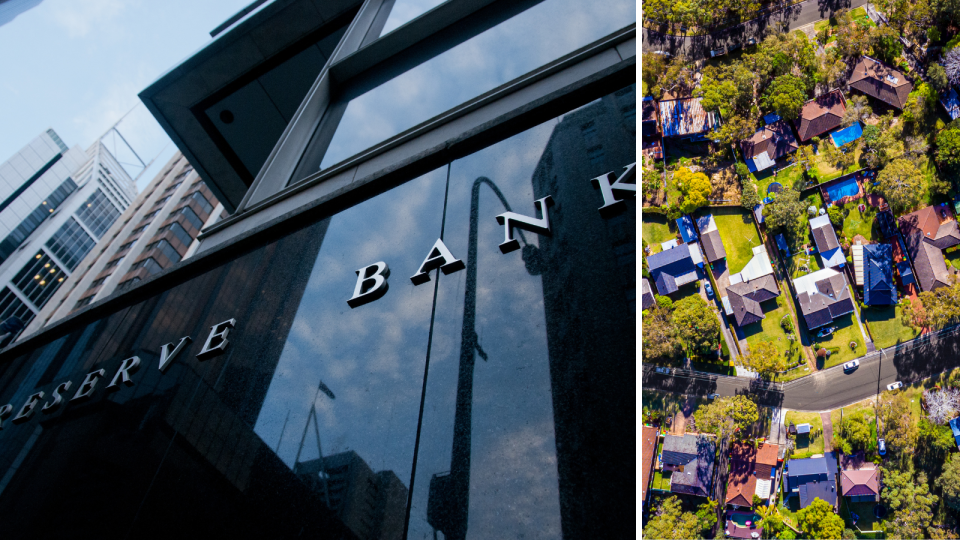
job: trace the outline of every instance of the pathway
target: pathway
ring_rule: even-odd
[[[773,408],[771,418],[770,433],[768,437],[769,442],[779,445],[784,445],[787,441],[785,424],[786,410],[779,407]]]
[[[824,443],[824,451],[829,452],[833,450],[832,419],[831,421],[830,411],[819,412],[823,426],[822,434]]]

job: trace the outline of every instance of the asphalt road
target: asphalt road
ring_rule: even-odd
[[[684,51],[688,59],[697,60],[709,57],[709,51],[723,47],[744,46],[749,38],[756,38],[759,42],[770,28],[781,28],[784,23],[790,31],[829,17],[836,11],[843,8],[851,9],[867,4],[867,0],[807,0],[802,2],[733,27],[704,36],[682,37],[669,36],[646,28],[642,29],[642,48],[643,52],[664,51],[674,55]]]
[[[642,388],[702,396],[716,393],[724,397],[750,393],[758,396],[760,404],[795,410],[816,412],[835,409],[877,395],[878,391],[886,391],[886,385],[898,380],[908,385],[960,366],[960,326],[894,346],[860,357],[860,367],[847,374],[838,366],[784,384],[770,383],[749,379],[675,370],[669,375],[654,373],[654,366],[643,366]]]

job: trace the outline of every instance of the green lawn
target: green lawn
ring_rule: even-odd
[[[825,183],[840,177],[842,175],[851,173],[860,169],[859,161],[861,150],[857,148],[854,155],[854,159],[851,165],[842,170],[836,169],[832,165],[825,163],[821,157],[824,154],[821,148],[821,154],[818,154],[815,169],[818,183]],[[833,144],[832,140],[826,135],[820,144]]]
[[[949,253],[945,253],[945,257],[947,262],[956,269],[960,270],[960,250]]]
[[[642,213],[642,238],[650,248],[652,253],[661,252],[660,243],[676,238],[676,233],[670,230],[675,228],[675,224],[669,222],[665,216],[654,214]]]
[[[726,253],[727,266],[731,274],[740,272],[753,256],[752,249],[761,243],[750,213],[742,210],[725,210],[723,212],[715,211],[713,213]]]
[[[875,27],[876,25],[869,17],[866,12],[864,7],[861,6],[851,11],[850,14],[854,21],[858,26],[867,27]]]
[[[798,434],[795,439],[795,449],[791,459],[799,459],[811,456],[817,454],[822,454],[824,450],[824,443],[822,433],[823,425],[819,413],[808,412],[788,411],[786,414],[786,422],[788,426],[791,422],[795,425],[806,423],[811,424],[811,432],[808,434]]]
[[[666,491],[670,491],[670,479],[672,475],[672,471],[654,471],[654,478],[652,484],[652,489],[658,489]]]
[[[866,351],[863,336],[857,323],[854,318],[854,312],[837,318],[830,325],[838,328],[833,334],[825,338],[816,338],[816,331],[810,333],[810,338],[813,343],[819,343],[821,347],[829,349],[834,348],[839,350],[833,350],[829,358],[821,368],[825,369],[864,355]],[[852,351],[848,344],[853,341],[858,344]]]
[[[878,228],[875,221],[876,209],[868,206],[866,210],[862,213],[857,209],[857,204],[851,203],[845,206],[849,209],[849,213],[843,223],[841,231],[837,231],[839,236],[849,238],[851,242],[856,235],[860,235],[873,242],[878,242],[880,239]]]
[[[857,514],[858,518],[856,525],[860,530],[867,531],[877,530],[881,521],[876,518],[874,514],[874,507],[878,504],[873,502],[848,502],[842,497],[843,501],[841,511],[841,516],[846,520],[849,525],[853,525],[853,520],[850,512]]]
[[[871,334],[877,348],[886,348],[912,339],[916,337],[913,329],[901,323],[902,309],[900,305],[890,307],[881,308],[875,307],[861,308],[861,321],[865,322],[869,328]]]
[[[789,259],[790,272],[793,280],[807,274],[815,272],[822,269],[817,256],[815,255],[806,255],[801,253],[792,256]]]
[[[748,347],[752,347],[753,345],[762,341],[768,341],[773,343],[787,359],[787,367],[793,367],[802,361],[802,348],[795,333],[789,334],[795,337],[796,341],[790,341],[787,334],[780,325],[781,318],[787,317],[793,326],[793,319],[791,313],[784,307],[779,306],[775,299],[760,304],[764,311],[765,317],[761,322],[745,326],[743,330],[746,336]]]

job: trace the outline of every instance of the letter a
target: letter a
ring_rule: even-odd
[[[386,294],[388,287],[387,279],[390,272],[386,262],[378,262],[355,271],[358,276],[353,296],[346,301],[351,308],[355,308],[366,303],[376,300]]]
[[[617,212],[622,210],[625,205],[624,201],[616,199],[614,191],[626,192],[635,196],[636,190],[636,183],[626,183],[626,181],[635,181],[635,162],[625,167],[625,171],[621,175],[612,185],[609,178],[615,173],[610,172],[592,179],[591,181],[597,184],[600,189],[605,204],[598,209],[602,216],[607,217],[613,215]]]
[[[549,195],[541,199],[535,201],[535,205],[540,211],[542,215],[542,219],[537,219],[512,212],[507,212],[496,216],[497,222],[505,227],[505,242],[499,245],[501,252],[505,254],[519,249],[519,241],[513,238],[513,228],[516,227],[543,235],[550,235],[550,227],[547,206],[552,204],[552,199]]]
[[[438,239],[417,272],[410,279],[416,285],[428,282],[430,280],[428,272],[439,267],[444,274],[449,274],[464,269],[465,265],[461,260],[455,259],[449,250],[442,241],[442,239]]]

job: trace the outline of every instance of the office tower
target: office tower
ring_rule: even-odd
[[[30,323],[60,287],[77,269],[80,262],[93,248],[136,195],[136,187],[128,174],[99,139],[85,153],[76,147],[68,148],[52,129],[39,136],[0,167],[4,200],[0,205],[0,281],[0,320],[14,315],[26,323]]]
[[[193,254],[198,244],[196,239],[201,229],[225,215],[224,209],[179,151],[168,162],[103,236],[102,241],[76,266],[77,271],[67,279],[33,323],[26,328],[28,334],[83,307],[129,287],[176,264]]]

